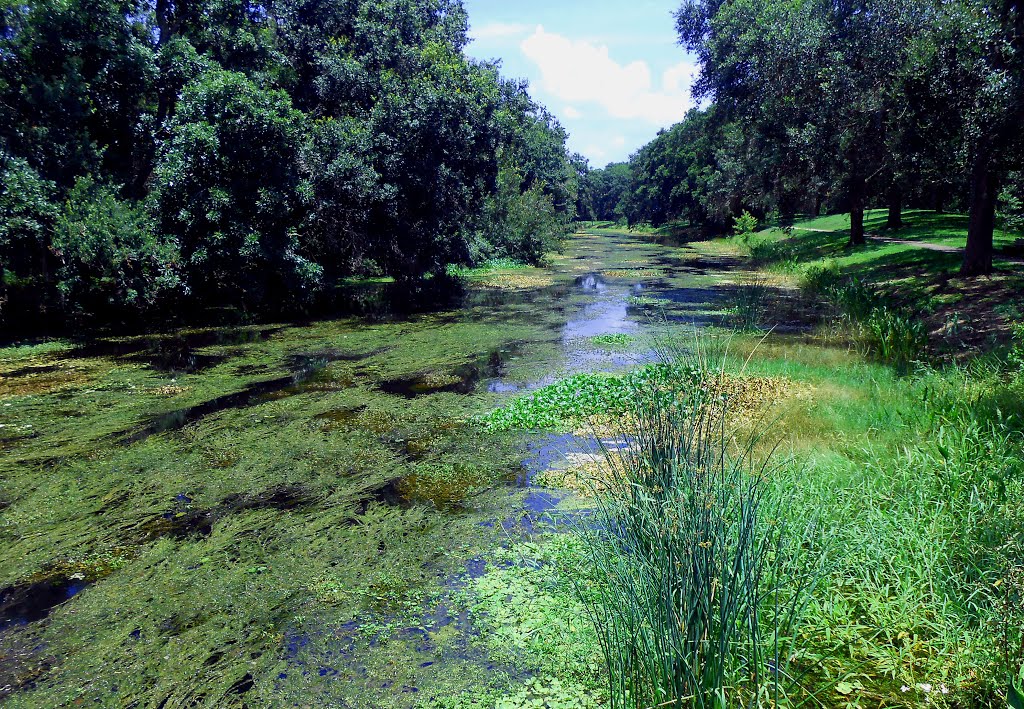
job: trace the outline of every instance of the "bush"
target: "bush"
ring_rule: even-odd
[[[740,238],[745,243],[749,242],[750,237],[755,233],[759,224],[758,219],[745,210],[742,214],[734,219],[734,234]]]
[[[178,252],[176,242],[156,237],[151,217],[139,204],[120,200],[111,188],[97,184],[90,178],[82,178],[77,181],[57,219],[53,235],[53,249],[59,259],[58,288],[68,310],[95,315],[109,310],[130,309],[143,310],[156,303],[158,297],[181,285],[176,269]]]
[[[820,265],[812,264],[804,271],[800,281],[801,291],[810,296],[830,295],[835,287],[841,281],[841,272],[838,265],[833,261],[829,260]]]

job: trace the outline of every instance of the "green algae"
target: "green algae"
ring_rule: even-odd
[[[666,249],[621,237],[582,236],[546,269],[511,269],[520,279],[510,291],[474,277],[460,308],[374,320],[356,318],[104,340],[93,346],[53,342],[0,349],[0,537],[7,552],[0,559],[0,589],[39,580],[81,576],[85,587],[43,619],[0,638],[0,644],[47,648],[42,655],[27,652],[15,691],[5,700],[12,707],[72,705],[259,706],[290,703],[409,707],[453,696],[509,698],[571,694],[582,679],[552,666],[531,667],[526,651],[503,655],[482,637],[492,626],[452,623],[430,631],[432,657],[424,659],[420,639],[402,636],[403,628],[420,625],[430,599],[449,598],[466,561],[507,545],[510,532],[493,520],[517,520],[526,494],[508,486],[521,474],[522,438],[516,433],[482,433],[473,420],[507,401],[507,390],[603,364],[573,359],[560,333],[594,298],[573,285],[578,277],[608,269],[657,276],[670,288],[694,282],[694,273],[644,265],[665,258]],[[461,581],[469,594],[459,607],[472,608],[484,588]],[[347,656],[337,645],[351,641]]]

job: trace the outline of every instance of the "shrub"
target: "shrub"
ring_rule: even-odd
[[[756,232],[759,224],[757,218],[752,215],[746,210],[742,214],[734,219],[734,234],[740,238],[746,244],[752,235]]]
[[[77,180],[57,220],[53,235],[53,248],[59,259],[58,288],[69,310],[95,315],[108,310],[130,309],[142,310],[155,304],[159,296],[177,287],[180,283],[176,271],[177,248],[175,242],[156,237],[150,216],[139,204],[120,200],[111,188],[96,184],[90,177]]]
[[[841,272],[837,263],[830,260],[819,265],[815,264],[810,265],[803,273],[800,282],[800,288],[808,296],[830,295],[841,279]]]

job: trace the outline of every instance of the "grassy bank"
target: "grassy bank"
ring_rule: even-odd
[[[974,304],[968,293],[946,297],[957,285],[952,255],[901,244],[875,244],[862,250],[848,250],[842,231],[764,232],[746,245],[728,239],[694,245],[706,258],[741,257],[750,250],[761,272],[742,277],[764,291],[757,302],[757,329],[771,329],[773,317],[799,310],[804,327],[794,334],[728,334],[722,371],[736,384],[723,394],[745,412],[729,428],[735,432],[763,431],[758,454],[774,451],[768,506],[788,530],[816,530],[802,542],[817,578],[786,656],[782,704],[839,707],[1002,707],[1024,682],[1024,546],[1024,335],[1013,338],[1020,273],[1008,269],[988,282],[993,336],[964,338],[977,350],[997,349],[971,358],[945,356],[943,333],[928,328],[920,348],[892,357],[877,343],[869,346],[872,313],[892,313],[894,336],[913,323],[908,309],[923,306],[928,321]],[[638,555],[638,544],[690,554],[704,539],[641,522],[672,516],[662,501],[643,514],[626,502],[646,492],[656,501],[665,497],[665,483],[622,474],[622,452],[615,450],[607,461],[577,455],[559,480],[606,501],[598,507],[617,510],[603,524],[639,528],[637,540],[616,549],[585,552],[553,581],[555,588],[573,588],[593,610],[598,632],[615,641],[602,645],[610,682],[606,700],[628,707],[770,705],[776,698],[749,691],[757,672],[740,660],[706,693],[681,695],[693,673],[707,669],[695,646],[658,634],[653,605],[644,602],[659,555]],[[489,417],[490,422],[547,428],[578,429],[581,411],[605,434],[651,390],[651,380],[627,394],[628,380],[559,382],[539,393],[513,402]],[[665,587],[660,603],[675,603],[689,572],[665,568],[681,585]],[[863,312],[858,313],[856,299],[842,289],[861,289]],[[646,453],[639,469],[659,468]],[[778,299],[801,301],[800,309],[773,302]],[[637,434],[635,426],[621,425],[617,433]],[[765,248],[786,258],[763,258]],[[661,653],[675,653],[676,666]]]

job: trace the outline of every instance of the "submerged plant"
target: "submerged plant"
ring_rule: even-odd
[[[714,385],[673,391],[633,390],[626,434],[632,443],[626,453],[606,452],[617,481],[599,499],[597,521],[580,531],[588,550],[593,580],[578,587],[597,627],[608,672],[612,709],[648,709],[652,707],[722,707],[778,705],[796,683],[788,672],[798,626],[815,574],[794,533],[783,521],[782,502],[772,491],[767,463],[753,455],[755,440],[739,446],[725,424],[728,406]],[[706,378],[719,376],[704,366],[698,366]]]

